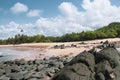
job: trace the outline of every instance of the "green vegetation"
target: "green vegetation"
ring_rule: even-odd
[[[24,34],[20,35],[20,34],[14,36],[14,37],[6,39],[7,40],[0,40],[0,44],[14,44],[27,43],[31,43],[46,42],[63,42],[78,41],[91,40],[96,39],[111,38],[120,37],[120,22],[114,22],[112,23],[107,26],[105,26],[96,30],[92,31],[85,31],[84,33],[84,31],[80,33],[76,33],[66,34],[62,36],[57,37],[51,36],[46,36],[38,34],[38,35],[32,36],[22,35]]]

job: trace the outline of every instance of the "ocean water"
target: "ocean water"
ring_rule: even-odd
[[[3,61],[10,60],[15,57],[14,53],[15,52],[7,48],[0,48],[0,55],[4,56],[2,57],[0,57],[0,61]]]
[[[28,56],[31,56],[31,52],[29,51],[24,51],[16,50],[9,48],[0,48],[0,55],[4,56],[2,57],[0,57],[0,61],[5,61],[17,59],[21,59]]]

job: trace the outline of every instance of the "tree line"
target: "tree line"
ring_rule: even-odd
[[[80,41],[91,40],[98,39],[111,38],[120,37],[120,22],[114,22],[112,23],[111,23],[107,26],[105,26],[96,30],[92,31],[83,31],[79,33],[72,33],[66,34],[62,36],[56,36],[58,37],[52,36],[46,36],[39,34],[33,36],[29,36],[22,34],[18,34],[13,37],[3,40],[0,40],[0,44],[2,45],[3,44],[15,44],[28,43],[32,43],[47,42],[65,42]]]

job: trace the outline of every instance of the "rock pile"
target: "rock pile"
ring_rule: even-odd
[[[8,61],[0,62],[0,80],[48,80],[48,79],[50,80],[51,77],[62,68],[64,67],[64,65],[68,63],[71,59],[72,58],[64,57],[51,57],[50,59],[46,59],[46,58],[42,60],[32,60],[28,61],[22,60],[18,60]]]
[[[52,79],[53,80],[120,80],[120,54],[113,45],[108,45],[110,46],[105,46],[105,48],[98,52],[93,51],[89,50],[91,51],[85,51],[81,53],[75,57],[62,69],[55,75],[54,76]]]

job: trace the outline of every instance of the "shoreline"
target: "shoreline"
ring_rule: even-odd
[[[20,59],[9,60],[7,61],[1,61],[0,64],[0,74],[1,72],[0,79],[2,80],[7,79],[7,80],[11,79],[16,80],[24,79],[29,80],[37,80],[42,79],[47,80],[51,80],[51,78],[63,68],[68,63],[77,55],[85,50],[89,50],[96,46],[101,45],[101,41],[105,42],[107,40],[105,39],[103,40],[91,41],[87,41],[83,43],[84,42],[77,42],[59,43],[42,43],[28,44],[24,44],[12,46],[2,47],[0,48],[6,48],[17,51],[30,51],[31,54],[34,54]],[[118,42],[120,41],[120,37],[118,40],[118,38],[116,39],[106,39],[109,41],[112,43],[113,42]],[[64,43],[64,47],[61,48],[61,44],[63,46]],[[39,58],[40,55],[43,58]],[[24,55],[25,57],[25,54],[21,54]],[[58,45],[57,47],[55,46]]]
[[[25,52],[29,53],[27,52],[31,53],[26,55],[28,56],[23,56],[26,54],[23,54],[22,58],[20,55],[21,59],[31,60],[36,59],[38,59],[49,58],[53,56],[68,56],[73,57],[86,50],[87,51],[91,49],[96,46],[101,45],[101,42],[105,42],[107,40],[112,43],[112,42],[116,42],[117,43],[118,47],[120,47],[120,45],[119,46],[118,44],[120,44],[120,39],[120,38],[107,38],[109,39],[104,39],[92,40],[86,41],[70,42],[61,42],[57,43],[59,42],[55,43],[28,43],[13,45],[0,45],[0,49],[5,48],[7,48],[11,50],[20,52],[23,53],[21,52]],[[61,48],[62,44],[63,45],[64,45],[62,50]],[[57,48],[54,46],[58,46]]]

